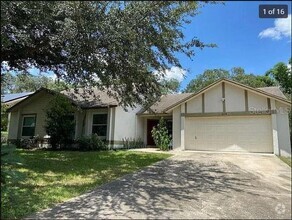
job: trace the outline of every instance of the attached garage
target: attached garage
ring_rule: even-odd
[[[291,109],[291,103],[281,91],[279,87],[269,87],[253,88],[237,82],[232,81],[228,79],[221,79],[194,93],[187,93],[167,95],[162,97],[161,100],[151,106],[151,110],[143,111],[142,115],[149,119],[154,116],[165,117],[172,115],[172,146],[174,150],[187,150],[202,151],[225,152],[232,152],[269,153],[284,156],[291,156],[291,146],[288,114]]]
[[[185,122],[185,149],[188,150],[211,151],[241,152],[250,152],[273,153],[272,126],[271,119],[271,115],[267,115],[263,116],[232,116],[210,117],[186,117]]]

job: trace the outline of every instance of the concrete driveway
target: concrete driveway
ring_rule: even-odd
[[[291,219],[291,172],[290,167],[282,162],[276,157],[272,155],[228,154],[214,153],[180,152],[167,160],[159,162],[154,165],[133,174],[128,175],[110,183],[102,186],[88,193],[31,216],[30,218],[72,218],[76,219],[83,218],[123,218],[132,218],[136,219],[155,218],[191,219],[198,218],[230,218],[234,219],[243,218],[265,218],[276,219],[280,218]]]

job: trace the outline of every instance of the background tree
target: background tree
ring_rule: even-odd
[[[180,86],[180,82],[176,79],[174,78],[172,78],[168,80],[166,79],[162,80],[161,84],[162,86],[162,94],[169,94],[178,93],[179,91]]]
[[[197,75],[195,79],[191,80],[184,91],[185,92],[196,92],[205,87],[211,84],[219,79],[226,78],[255,88],[262,87],[273,86],[277,84],[275,80],[268,76],[263,76],[251,74],[246,74],[244,69],[240,67],[235,67],[230,70],[230,71],[222,69],[216,69],[206,70],[203,74]]]
[[[271,76],[275,78],[279,83],[284,92],[290,95],[291,98],[292,90],[292,80],[291,67],[292,61],[290,57],[289,62],[290,67],[288,67],[288,65],[283,62],[281,62],[277,63],[274,67],[267,71],[266,76]]]
[[[221,69],[212,69],[208,70],[205,70],[203,74],[197,75],[196,78],[191,80],[186,87],[187,88],[183,91],[186,92],[196,92],[209,85],[218,80],[222,78],[230,78],[230,74],[227,70]]]
[[[74,117],[72,117],[73,112],[74,114],[75,109],[69,99],[61,95],[56,95],[49,103],[49,107],[46,111],[46,118],[45,129],[47,133],[50,137],[50,143],[53,149],[62,148],[60,149],[69,148],[73,141],[74,137],[75,124]]]
[[[186,42],[181,27],[190,22],[190,18],[196,16],[201,5],[206,3],[194,1],[155,1],[151,2],[129,1],[118,2],[102,1],[1,1],[1,62],[6,61],[11,70],[24,70],[32,66],[44,71],[53,71],[58,77],[71,85],[80,86],[97,86],[101,88],[110,88],[111,93],[123,106],[132,106],[136,103],[141,104],[161,96],[161,85],[158,80],[159,76],[152,74],[155,70],[160,72],[173,66],[182,67],[176,56],[179,52],[190,58],[195,55],[195,48],[213,47],[213,44],[205,44],[196,38]]]
[[[41,87],[50,89],[58,92],[66,89],[71,87],[63,81],[53,79],[44,75],[21,74],[13,75],[10,72],[6,72],[2,74],[3,80],[1,80],[1,94],[9,93],[13,93],[30,92],[35,91],[41,88]]]

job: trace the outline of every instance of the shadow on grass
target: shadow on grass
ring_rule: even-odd
[[[61,202],[85,192],[97,186],[134,171],[140,168],[151,164],[167,157],[167,155],[138,153],[132,152],[93,152],[51,151],[39,150],[35,151],[25,150],[18,150],[17,152],[23,160],[23,166],[17,166],[13,169],[19,169],[22,173],[26,174],[26,178],[19,182],[7,186],[6,193],[1,195],[1,218],[18,218],[32,213],[56,203]]]

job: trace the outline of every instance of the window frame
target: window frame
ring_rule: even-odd
[[[99,139],[106,140],[108,136],[108,119],[109,121],[108,116],[109,116],[108,112],[96,112],[92,114],[91,129],[91,134],[95,134],[93,132],[93,127],[96,126],[106,126],[106,135],[104,136],[98,136],[101,138]],[[106,124],[94,124],[94,116],[97,115],[106,115]]]
[[[35,136],[36,124],[37,118],[37,114],[23,114],[22,117],[21,132],[21,137],[31,137]],[[28,128],[32,128],[32,126],[24,126],[24,124],[25,118],[29,118],[27,117],[33,117],[34,119],[34,127],[33,125],[34,130],[33,131],[33,135],[23,135],[23,128],[28,127]]]

